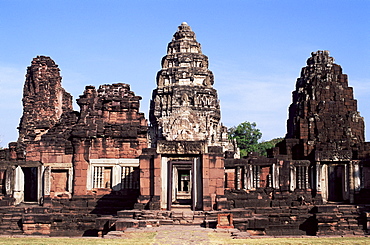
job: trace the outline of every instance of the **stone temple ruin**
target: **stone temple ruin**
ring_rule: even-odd
[[[71,95],[62,88],[59,68],[50,57],[36,56],[28,68],[23,93],[23,113],[19,127],[19,139],[0,151],[0,234],[39,234],[56,236],[71,235],[104,235],[112,231],[123,231],[129,227],[140,227],[173,224],[189,224],[216,227],[236,228],[254,235],[326,235],[365,234],[370,225],[367,219],[370,208],[370,143],[364,140],[364,120],[357,110],[357,102],[353,97],[353,89],[349,87],[347,77],[326,50],[313,52],[297,81],[289,111],[286,137],[265,157],[253,154],[241,159],[236,144],[228,139],[226,127],[221,124],[220,106],[212,72],[208,68],[208,57],[203,54],[192,30],[186,23],[182,23],[173,37],[162,60],[162,68],[157,75],[157,87],[153,90],[148,121],[140,110],[140,96],[135,95],[128,84],[101,85],[98,89],[88,85],[77,100],[81,111],[73,111]]]

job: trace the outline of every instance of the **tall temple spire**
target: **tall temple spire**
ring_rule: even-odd
[[[220,107],[217,92],[213,87],[214,81],[213,73],[208,68],[208,57],[201,52],[201,45],[196,41],[195,34],[187,23],[183,22],[179,27],[172,40],[168,45],[167,54],[162,60],[162,68],[157,75],[157,88],[153,91],[150,109],[150,120],[151,126],[150,135],[153,148],[156,144],[157,140],[178,141],[205,141],[208,145],[223,146],[228,145],[227,134],[226,127],[222,126],[220,122]]]
[[[346,150],[357,143],[364,142],[364,121],[357,110],[357,102],[353,97],[353,88],[348,86],[348,79],[346,74],[343,74],[341,66],[334,63],[334,58],[329,56],[329,51],[318,51],[312,53],[311,56],[307,61],[307,66],[301,69],[301,77],[297,79],[296,85],[296,89],[293,93],[293,101],[289,109],[289,113],[287,138],[294,138],[306,142],[306,154],[308,154],[315,148],[318,150],[324,150],[328,148],[332,148],[338,150]]]

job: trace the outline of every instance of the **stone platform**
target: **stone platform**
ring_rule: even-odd
[[[202,227],[207,228],[216,228],[218,224],[218,219],[220,215],[230,214],[234,217],[230,227],[235,228],[242,232],[246,232],[253,236],[287,236],[344,235],[364,235],[366,231],[364,226],[366,221],[359,207],[354,205],[320,205],[316,206],[276,207],[241,208],[224,211],[201,211],[179,210],[172,211],[154,210],[125,210],[117,212],[117,216],[107,216],[96,218],[96,228],[101,236],[113,231],[126,231],[134,228],[137,229],[159,227],[171,225],[185,225]]]

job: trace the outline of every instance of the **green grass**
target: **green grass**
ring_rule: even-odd
[[[65,237],[59,238],[54,237],[50,238],[49,237],[41,238],[43,237],[34,238],[36,237],[18,238],[8,238],[0,237],[0,244],[41,244],[50,245],[59,244],[57,245],[64,244],[72,245],[103,244],[131,244],[129,245],[136,244],[153,244],[156,233],[155,232],[141,233],[131,233],[127,235],[127,238],[117,239],[112,239],[90,238],[63,238]]]
[[[72,244],[70,245],[100,244],[159,244],[155,239],[156,232],[151,232],[145,233],[141,232],[139,233],[131,233],[127,235],[127,238],[117,239],[86,238],[58,238],[54,237],[52,238],[32,237],[12,238],[0,237],[0,244]],[[335,245],[340,244],[348,245],[357,244],[370,244],[370,238],[366,237],[346,237],[320,238],[316,237],[308,238],[269,238],[247,239],[231,239],[227,233],[217,233],[213,232],[209,234],[210,241],[206,244],[246,244],[250,245],[257,244],[277,244],[281,245],[293,244],[291,245],[300,244],[331,244]]]
[[[319,237],[305,238],[268,238],[246,239],[232,239],[226,236],[222,237],[217,234],[209,234],[210,239],[212,244],[244,244],[253,245],[266,244],[270,245],[270,244],[288,245],[293,244],[291,245],[305,244],[309,245],[313,244],[336,245],[340,244],[347,245],[359,244],[363,245],[370,244],[370,238],[366,237],[341,237],[323,238]]]

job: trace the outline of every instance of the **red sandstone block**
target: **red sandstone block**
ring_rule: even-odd
[[[86,186],[82,186],[76,185],[74,187],[74,194],[77,195],[85,195],[86,193]]]
[[[221,187],[223,190],[224,184],[224,179],[222,178],[218,179],[216,181],[216,186]]]
[[[221,189],[219,186],[216,190],[216,194],[219,195],[224,195],[225,194],[224,191],[223,184]]]
[[[217,186],[217,179],[213,179],[213,178],[209,180],[209,186],[212,187],[210,186],[215,187]]]
[[[207,178],[207,180],[210,176],[209,172],[211,172],[209,170],[204,168],[203,171],[203,178]]]
[[[150,174],[149,170],[145,169],[142,169],[141,173],[140,171],[140,179],[145,179],[143,178],[147,179],[145,178],[149,179],[150,175]]]
[[[143,188],[149,188],[150,186],[150,179],[148,178],[144,179],[141,179],[140,183],[140,187]]]
[[[160,177],[161,175],[161,169],[156,168],[155,170],[154,168],[154,176],[156,177]]]
[[[216,166],[214,166],[218,169],[224,169],[224,163],[223,159],[219,158],[218,158],[216,162]]]
[[[65,163],[72,163],[72,154],[70,155],[63,155],[63,159],[62,162]]]
[[[88,173],[84,173],[84,171],[80,169],[75,169],[75,174],[74,172],[75,177],[77,177],[86,176],[87,174]]]
[[[86,175],[84,176],[85,175],[81,175],[81,178],[74,178],[74,185],[77,186],[83,186],[86,190]],[[76,175],[75,177],[77,177]]]

